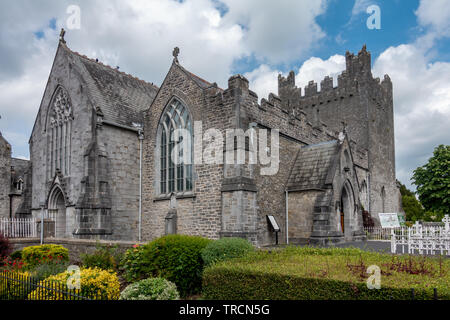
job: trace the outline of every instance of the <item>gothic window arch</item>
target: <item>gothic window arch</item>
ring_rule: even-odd
[[[72,134],[73,110],[70,98],[67,91],[63,87],[59,86],[56,90],[49,108],[48,124],[47,127],[48,145],[49,165],[48,174],[50,180],[55,174],[58,169],[62,174],[67,176],[70,175],[71,167],[71,146]]]
[[[158,133],[157,154],[160,156],[155,160],[159,162],[159,173],[159,194],[169,194],[173,192],[180,193],[188,192],[193,190],[193,175],[192,162],[193,132],[192,119],[186,106],[177,99],[173,99],[166,108],[163,113],[158,128]],[[182,135],[178,138],[176,135],[176,129],[184,129],[189,136],[189,139]],[[178,154],[174,153],[178,148]],[[182,140],[187,138],[187,142]],[[179,160],[176,162],[175,156]]]
[[[366,180],[364,180],[361,185],[360,196],[361,203],[365,211],[366,210],[367,212],[368,208],[368,189]]]

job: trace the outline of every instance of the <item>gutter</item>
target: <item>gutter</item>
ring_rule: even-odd
[[[138,136],[140,149],[139,162],[139,207],[138,228],[138,237],[139,243],[142,239],[142,167],[143,149],[143,145],[144,135],[142,129],[138,129]]]
[[[106,120],[102,120],[102,124],[104,124],[120,128],[128,130],[139,133],[142,129],[118,124],[111,121]]]
[[[289,238],[288,229],[289,224],[288,211],[288,195],[289,191],[286,189],[285,193],[286,195],[285,201],[286,201],[286,232],[286,243],[288,246],[289,242]]]

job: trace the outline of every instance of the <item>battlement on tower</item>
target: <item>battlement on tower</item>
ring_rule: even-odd
[[[337,86],[334,88],[333,77],[327,76],[320,82],[320,91],[318,84],[314,81],[310,81],[305,87],[302,95],[302,89],[295,86],[295,74],[292,70],[286,78],[279,74],[278,81],[278,95],[284,108],[290,111],[294,108],[298,108],[302,109],[309,106],[309,107],[354,96],[358,91],[360,86],[366,84],[371,86],[370,92],[374,99],[380,103],[392,95],[392,82],[387,74],[381,82],[379,78],[374,79],[371,72],[371,54],[367,50],[365,44],[360,52],[356,55],[347,51],[346,56],[346,68],[337,78]]]

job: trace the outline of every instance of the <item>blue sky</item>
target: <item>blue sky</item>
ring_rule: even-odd
[[[14,157],[29,158],[28,141],[39,106],[57,46],[60,27],[65,27],[68,46],[74,50],[113,66],[119,65],[121,70],[160,85],[170,65],[174,46],[181,47],[180,62],[191,71],[226,88],[228,78],[235,73],[244,74],[250,81],[250,86],[262,99],[272,92],[277,93],[277,76],[295,70],[297,85],[304,86],[310,80],[320,81],[326,74],[335,77],[345,69],[344,55],[347,50],[356,54],[365,43],[372,54],[373,75],[379,77],[389,73],[394,85],[394,95],[397,177],[409,187],[412,170],[426,163],[436,145],[450,143],[450,0],[318,0],[314,1],[300,0],[183,0],[135,0],[129,1],[69,0],[19,0],[0,2],[0,116],[0,130],[12,145]],[[378,5],[381,11],[381,30],[369,30],[365,24],[369,16],[365,10],[372,5]],[[81,13],[80,29],[69,29],[69,5],[78,5]]]

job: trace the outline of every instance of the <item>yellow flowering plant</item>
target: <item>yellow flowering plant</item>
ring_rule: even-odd
[[[10,272],[5,270],[2,273],[3,277],[0,277],[0,300],[4,299],[5,300],[20,300],[26,297],[29,293],[28,288],[26,285],[26,281],[28,281],[31,276],[29,272],[22,272],[18,271],[14,272]]]
[[[82,268],[80,271],[80,289],[69,289],[67,285],[75,285],[77,282],[73,271],[67,271],[47,278],[39,283],[39,287],[28,295],[28,300],[78,300],[77,296],[79,296],[95,300],[118,300],[120,293],[120,284],[117,275],[113,272],[96,268]],[[60,285],[60,289],[56,290],[52,290],[47,286],[51,282],[55,282]],[[63,291],[71,293],[70,295],[63,292]]]

